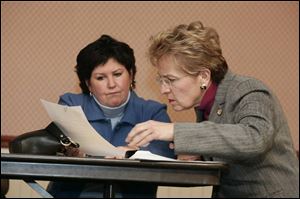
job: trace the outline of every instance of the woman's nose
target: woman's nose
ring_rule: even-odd
[[[165,84],[161,84],[160,86],[160,90],[161,94],[165,94],[170,92],[170,87],[169,86]]]
[[[108,88],[114,88],[116,85],[115,79],[113,77],[109,77],[108,80]]]

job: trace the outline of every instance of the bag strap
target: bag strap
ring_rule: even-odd
[[[53,122],[51,122],[46,128],[47,132],[48,132],[57,138],[63,146],[68,146],[72,145],[73,147],[78,148],[79,146],[79,144],[75,142],[69,137],[66,136],[57,125]]]

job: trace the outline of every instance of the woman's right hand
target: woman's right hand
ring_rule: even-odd
[[[149,121],[137,124],[130,132],[127,137],[125,141],[128,143],[128,146],[140,147],[148,144],[153,140],[173,141],[174,137],[173,133],[174,125],[173,123],[158,122],[158,121],[149,120]]]

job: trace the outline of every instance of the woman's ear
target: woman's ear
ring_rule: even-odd
[[[85,80],[85,83],[88,88],[90,92],[92,92],[91,89],[89,80]]]
[[[205,68],[206,69],[201,70],[199,73],[198,77],[200,80],[201,84],[206,84],[204,85],[208,86],[211,80],[211,72],[210,70]]]

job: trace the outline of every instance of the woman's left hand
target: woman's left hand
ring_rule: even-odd
[[[128,146],[117,146],[119,147],[115,147],[122,150],[126,152],[125,153],[128,151],[135,151],[139,149],[140,148]],[[105,156],[105,158],[110,159],[123,159],[126,157],[122,156]]]
[[[79,148],[74,147],[70,146],[66,146],[65,148],[64,146],[64,155],[72,157],[83,157],[86,155],[82,152],[81,152]]]

